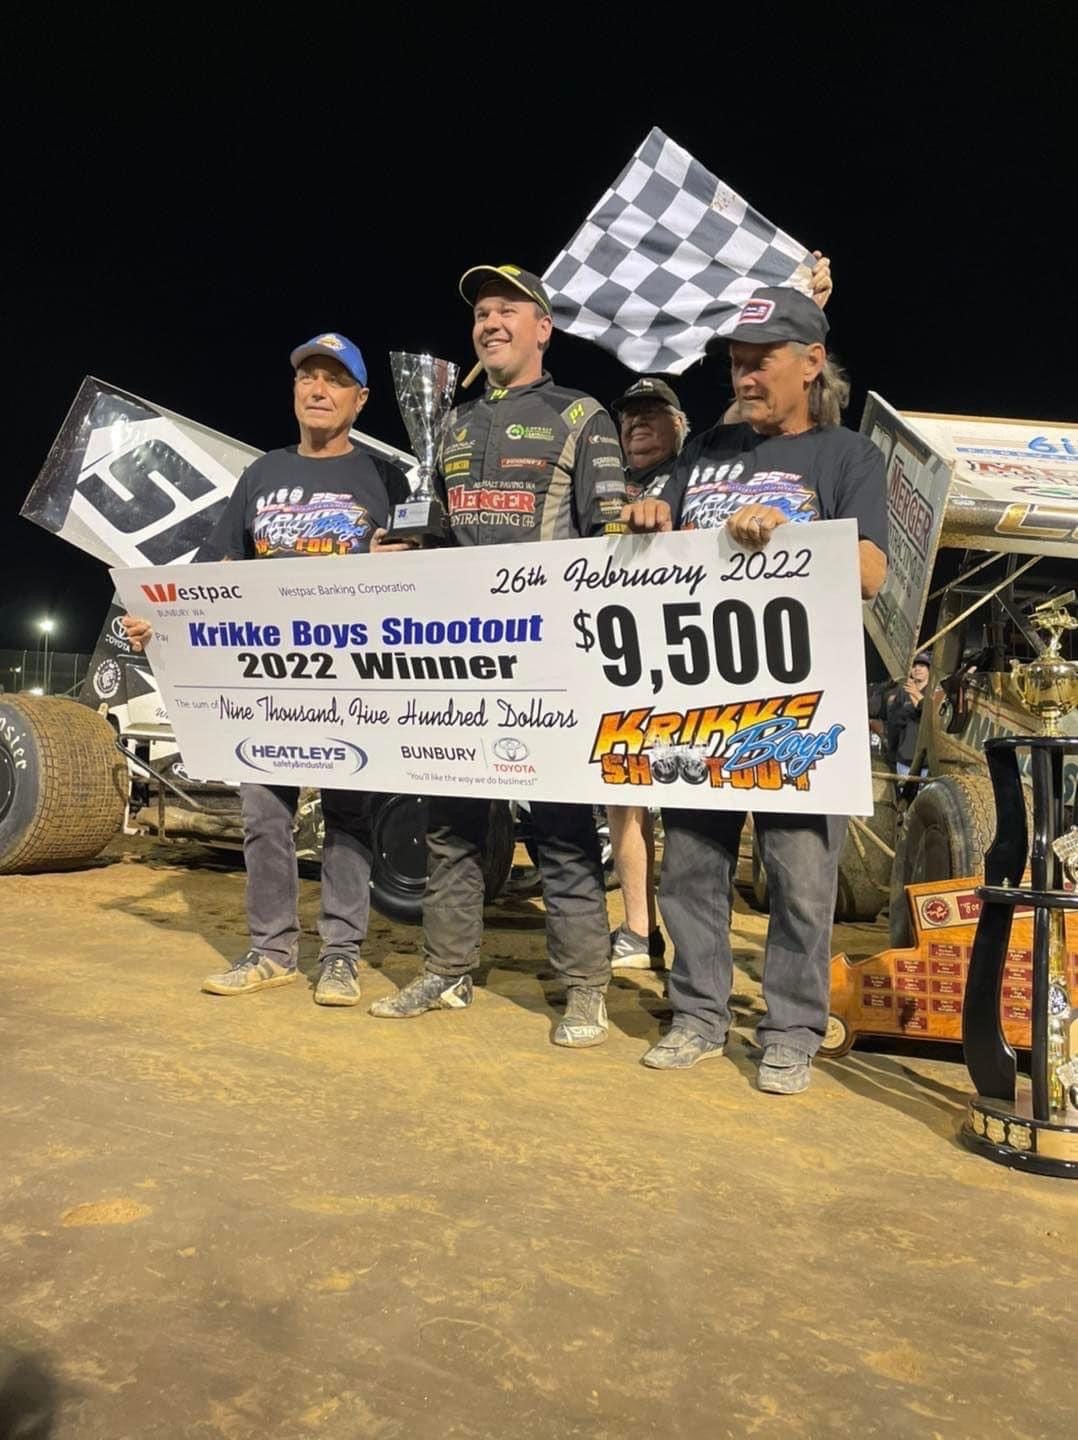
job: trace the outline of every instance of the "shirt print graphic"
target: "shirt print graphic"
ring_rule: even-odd
[[[801,523],[817,519],[819,512],[815,493],[805,482],[802,474],[775,470],[747,475],[744,460],[718,464],[698,464],[694,466],[684,497],[680,529],[713,529],[722,526],[734,512],[749,504],[772,506],[781,511],[790,522]]]
[[[370,513],[352,495],[317,491],[307,500],[301,488],[282,489],[257,497],[251,530],[255,552],[258,557],[270,557],[282,554],[311,555],[347,555],[359,553],[367,548],[365,543],[373,528]]]

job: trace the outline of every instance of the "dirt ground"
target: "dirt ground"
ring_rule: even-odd
[[[1060,1436],[1073,1430],[1074,1299],[1078,1282],[1078,1194],[1065,1182],[1018,1175],[962,1151],[955,1139],[968,1082],[957,1053],[854,1053],[820,1065],[805,1097],[766,1097],[752,1087],[751,1032],[764,921],[747,911],[736,916],[739,1032],[725,1059],[684,1074],[654,1074],[638,1063],[667,1014],[661,975],[638,974],[612,987],[610,1043],[589,1052],[558,1051],[548,1041],[562,995],[543,973],[542,921],[536,902],[489,912],[482,985],[471,1010],[396,1023],[371,1019],[365,1004],[409,979],[417,966],[416,931],[375,919],[363,966],[364,1006],[339,1012],[315,1007],[304,982],[243,999],[200,995],[200,979],[243,947],[243,872],[203,851],[125,840],[81,873],[1,879],[0,1371],[56,1387],[58,1437],[391,1440],[592,1437]],[[317,885],[304,882],[304,969],[317,953]],[[882,929],[844,927],[835,944],[856,955],[880,948]]]

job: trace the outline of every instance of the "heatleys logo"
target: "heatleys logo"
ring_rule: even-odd
[[[224,599],[242,599],[242,593],[238,586],[205,586],[181,587],[171,582],[153,584],[144,584],[140,587],[147,599],[156,604],[169,604],[178,601],[197,601],[212,602]]]
[[[335,738],[327,738],[324,744],[284,744],[248,737],[235,746],[235,755],[247,767],[266,774],[271,774],[283,771],[330,771],[335,775],[353,775],[365,768],[368,762],[367,753],[353,743]]]
[[[336,334],[328,333],[319,337],[317,343],[333,350],[339,351],[344,349],[344,343]]]

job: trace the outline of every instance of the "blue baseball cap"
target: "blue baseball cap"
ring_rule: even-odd
[[[367,387],[367,369],[359,347],[338,332],[327,332],[314,337],[291,352],[290,359],[293,369],[297,368],[302,361],[313,355],[324,355],[338,360],[361,386]]]

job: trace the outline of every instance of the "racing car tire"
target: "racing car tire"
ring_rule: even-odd
[[[0,875],[72,868],[96,857],[121,826],[126,801],[128,778],[125,762],[117,750],[113,728],[94,710],[67,698],[23,695],[0,696]]]
[[[995,835],[996,823],[992,785],[987,775],[955,774],[936,778],[922,787],[907,812],[898,840],[892,873],[890,907],[890,939],[892,948],[906,948],[914,944],[914,931],[906,891],[908,885],[983,874],[984,856]]]
[[[834,919],[838,923],[870,923],[875,921],[888,898],[888,862],[886,852],[849,826],[840,859]],[[864,822],[887,847],[893,847],[896,827],[894,785],[887,775],[887,766],[883,758],[874,755],[872,759],[874,811]],[[748,898],[755,909],[766,913],[769,908],[767,879],[754,836],[752,847],[751,884]]]

